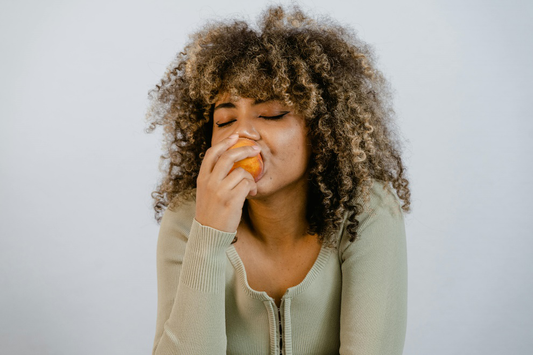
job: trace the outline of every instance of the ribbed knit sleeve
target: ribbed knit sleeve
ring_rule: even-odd
[[[389,187],[383,188],[383,183],[375,183],[368,209],[359,217],[358,239],[351,244],[344,239],[341,245],[342,279],[340,354],[391,355],[401,355],[404,347],[407,317],[407,260],[405,227],[399,199]]]
[[[167,209],[161,222],[157,248],[158,308],[156,330],[153,351],[153,355],[216,354],[226,354],[225,308],[225,281],[226,251],[237,233],[228,233],[202,225],[193,218],[191,223],[191,208],[173,212]],[[191,227],[186,227],[189,222]]]

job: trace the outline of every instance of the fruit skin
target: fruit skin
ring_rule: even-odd
[[[228,174],[238,167],[242,167],[242,168],[250,173],[253,177],[256,182],[261,178],[263,170],[263,160],[261,154],[257,154],[256,156],[246,158],[242,160],[235,162],[233,166]],[[237,142],[231,147],[227,150],[245,146],[250,146],[257,145],[254,141],[246,138],[239,138]]]

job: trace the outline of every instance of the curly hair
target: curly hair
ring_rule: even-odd
[[[288,10],[276,4],[263,11],[256,27],[237,19],[209,22],[191,36],[183,51],[177,54],[158,85],[148,93],[151,104],[146,115],[149,126],[145,132],[150,133],[159,125],[164,126],[162,155],[159,169],[164,175],[157,188],[151,195],[154,200],[155,219],[160,223],[165,207],[172,209],[182,201],[193,198],[202,159],[211,142],[214,104],[221,93],[228,93],[233,97],[245,97],[260,100],[279,100],[292,107],[304,117],[313,149],[309,169],[308,203],[306,213],[309,234],[317,234],[321,242],[330,246],[338,242],[335,237],[347,213],[347,231],[352,242],[357,238],[358,216],[364,208],[357,200],[361,195],[367,203],[374,178],[393,185],[403,203],[401,207],[404,212],[410,212],[410,192],[405,168],[401,160],[402,147],[394,118],[391,89],[383,74],[375,68],[376,59],[372,48],[357,37],[355,31],[325,16],[314,19],[308,16],[295,4]]]

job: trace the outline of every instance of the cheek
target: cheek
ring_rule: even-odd
[[[281,159],[289,161],[296,165],[306,164],[309,153],[308,139],[301,131],[301,127],[293,130],[290,134],[286,131],[287,135],[282,135],[280,138],[280,143],[279,147],[283,150],[279,152]]]

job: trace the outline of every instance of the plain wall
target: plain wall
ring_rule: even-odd
[[[148,91],[156,85],[175,54],[181,50],[189,34],[208,19],[239,15],[253,20],[266,3],[243,1],[25,1],[0,1],[0,270],[0,351],[4,354],[72,354],[81,355],[150,354],[154,337],[157,296],[155,254],[158,231],[150,195],[161,175],[158,170],[162,129],[144,134]],[[330,16],[355,29],[363,40],[373,45],[379,57],[378,65],[394,87],[397,122],[406,143],[404,158],[410,180],[413,213],[406,215],[409,273],[409,313],[405,353],[410,355],[487,354],[530,354],[533,347],[533,292],[532,158],[533,123],[530,105],[533,77],[533,3],[529,1],[461,1],[457,0],[361,1],[301,1],[304,8]]]

